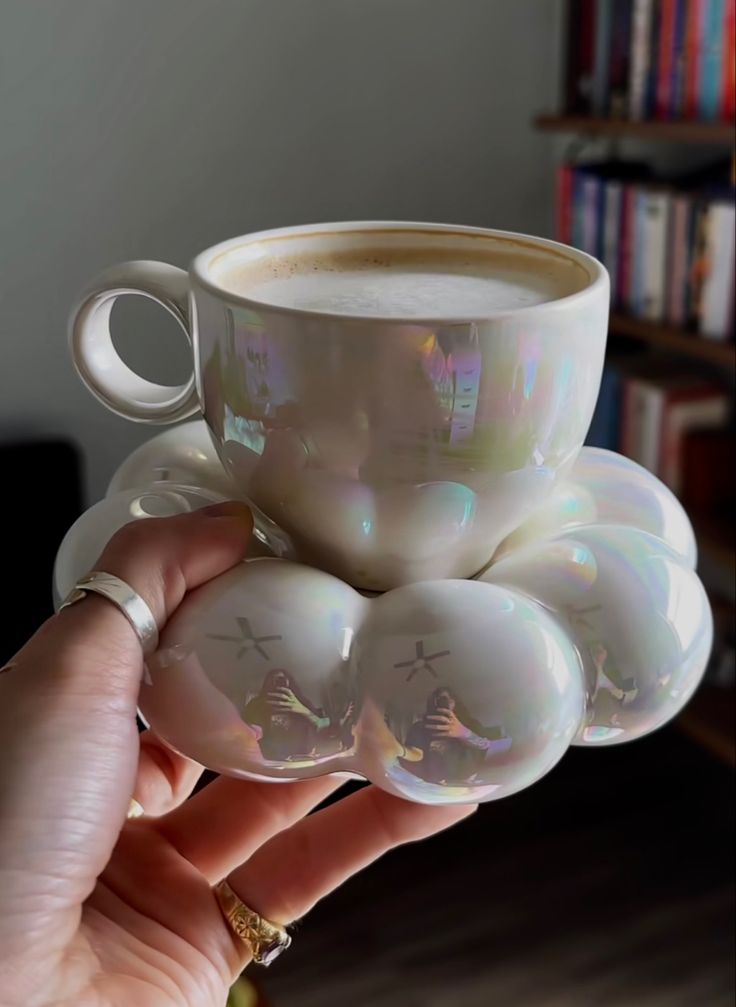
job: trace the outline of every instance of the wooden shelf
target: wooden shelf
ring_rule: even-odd
[[[736,702],[733,688],[720,688],[715,686],[703,685],[677,719],[678,725],[691,737],[723,762],[732,767],[736,766],[736,746],[734,732],[734,715],[736,711]]]
[[[673,121],[634,121],[571,115],[538,115],[534,121],[536,128],[547,131],[588,134],[598,136],[632,138],[693,144],[733,146],[736,141],[733,124],[726,122]]]
[[[665,348],[679,354],[685,355],[725,367],[733,368],[736,364],[736,347],[732,341],[723,342],[707,339],[689,331],[638,319],[622,314],[615,313],[611,315],[609,328],[612,334],[624,336]]]

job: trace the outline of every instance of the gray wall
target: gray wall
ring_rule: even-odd
[[[194,253],[213,242],[251,229],[331,219],[386,218],[465,222],[545,234],[551,233],[554,144],[529,126],[534,111],[555,106],[560,60],[558,0],[1,0],[0,16],[0,439],[53,433],[72,437],[85,451],[90,498],[99,496],[118,461],[154,430],[125,422],[104,411],[79,384],[67,357],[64,322],[77,291],[98,269],[127,258],[161,258],[184,266]],[[116,309],[116,335],[133,364],[154,380],[180,379],[187,362],[175,327],[151,304],[127,303]]]

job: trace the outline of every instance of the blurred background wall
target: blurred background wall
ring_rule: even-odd
[[[532,113],[554,104],[560,73],[560,2],[532,0],[210,0],[206,3],[159,0],[3,0],[0,36],[0,318],[0,439],[54,434],[71,437],[83,448],[89,498],[98,499],[117,463],[152,431],[118,419],[99,406],[80,385],[67,356],[66,318],[79,288],[102,268],[130,258],[159,258],[185,267],[194,253],[219,240],[253,229],[324,220],[372,218],[436,220],[498,227],[552,235],[555,144],[529,127]],[[116,334],[132,365],[156,381],[180,381],[188,365],[179,329],[155,305],[129,298],[116,308]]]

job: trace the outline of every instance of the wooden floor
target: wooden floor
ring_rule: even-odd
[[[527,792],[481,808],[474,818],[435,840],[395,852],[320,905],[301,925],[291,949],[268,973],[256,972],[270,1007],[643,1007],[734,1007],[733,773],[671,726],[649,739],[615,749],[572,750],[555,771]]]

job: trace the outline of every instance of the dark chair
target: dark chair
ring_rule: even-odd
[[[82,510],[81,460],[78,449],[64,441],[30,441],[0,444],[0,471],[3,475],[0,496],[0,527],[4,528],[2,571],[3,590],[3,610],[0,622],[0,665],[9,659],[52,612],[52,576],[55,554],[63,537]]]

